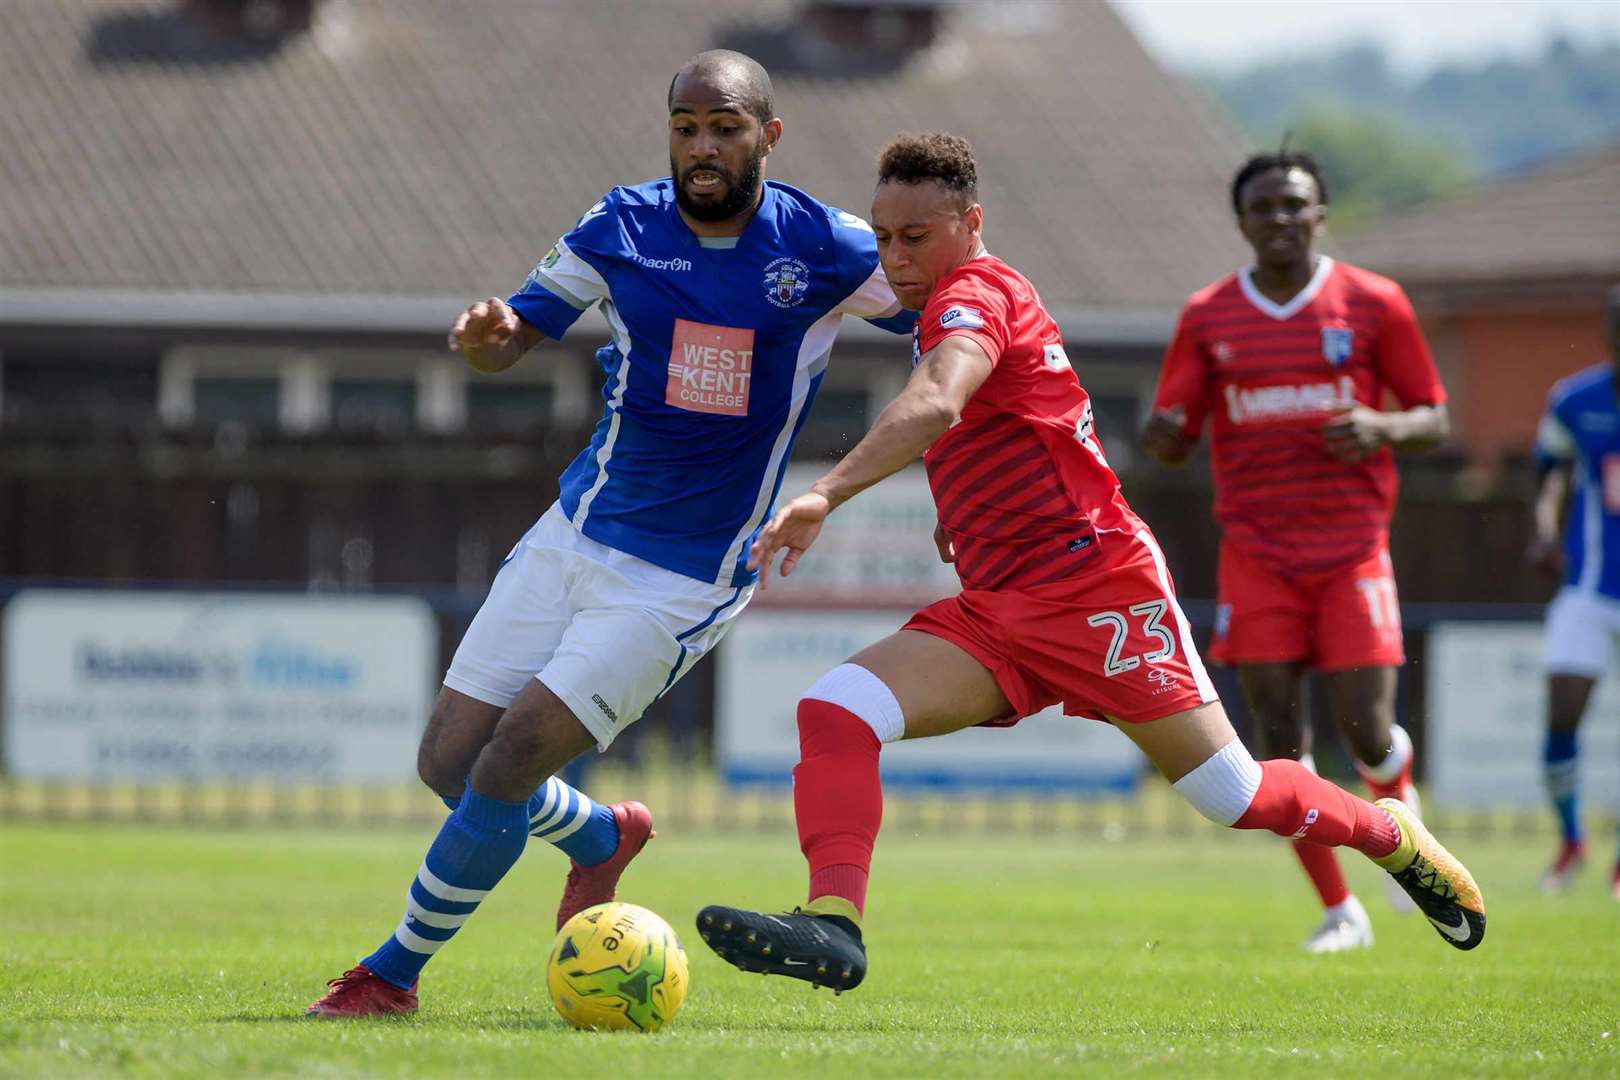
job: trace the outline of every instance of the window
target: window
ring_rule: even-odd
[[[335,378],[330,383],[332,425],[339,431],[402,432],[413,428],[416,408],[416,384],[410,380],[381,378]]]
[[[548,423],[552,418],[555,395],[554,387],[548,383],[527,383],[511,381],[490,382],[469,380],[467,387],[467,429],[472,435],[513,434],[531,431]]]
[[[273,428],[278,420],[280,383],[277,378],[199,377],[193,383],[193,420],[199,424],[214,424],[229,420],[249,421],[263,428]]]
[[[68,422],[110,425],[145,422],[156,410],[159,359],[157,354],[86,350],[7,351],[0,366],[7,415],[23,422]]]

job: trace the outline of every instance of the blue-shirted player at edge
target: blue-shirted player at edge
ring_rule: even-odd
[[[916,317],[902,311],[879,266],[874,235],[864,221],[763,177],[765,159],[783,134],[768,74],[740,53],[718,50],[699,54],[676,74],[668,93],[670,178],[610,190],[544,257],[514,296],[475,302],[454,322],[449,345],[479,371],[503,372],[544,339],[560,339],[585,309],[599,303],[613,339],[596,354],[606,376],[604,414],[589,445],[560,477],[560,497],[513,547],[457,651],[420,744],[418,773],[452,809],[409,887],[404,918],[382,945],[339,978],[307,1012],[326,1017],[412,1013],[421,968],[463,925],[535,836],[561,849],[572,862],[556,921],[613,898],[620,873],[653,834],[651,814],[639,802],[599,805],[552,774],[593,745],[604,748],[720,640],[753,593],[757,575],[746,567],[751,542],[771,513],[792,445],[813,402],[844,313],[908,334]]]
[[[1564,582],[1547,611],[1545,652],[1548,698],[1547,727],[1544,755],[1546,789],[1560,822],[1562,841],[1559,854],[1541,881],[1546,892],[1561,892],[1584,863],[1585,851],[1577,801],[1578,729],[1590,697],[1620,639],[1620,288],[1618,284],[1607,295],[1605,326],[1610,360],[1564,378],[1552,388],[1538,434],[1536,456],[1542,479],[1535,505],[1531,562]],[[1560,538],[1559,517],[1574,480],[1568,523]],[[1620,901],[1620,858],[1618,854],[1609,889]]]

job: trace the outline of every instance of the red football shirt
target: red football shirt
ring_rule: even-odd
[[[1105,564],[1109,550],[1144,526],[1125,503],[1093,431],[1092,406],[1063,349],[1061,334],[1030,282],[1001,260],[985,254],[958,268],[939,282],[915,328],[914,361],[949,336],[962,335],[978,343],[992,361],[993,371],[964,407],[959,421],[923,457],[940,519],[954,546],[957,571],[965,589],[1025,588],[1067,578]]]
[[[1332,570],[1366,556],[1386,534],[1398,487],[1392,451],[1386,447],[1357,465],[1340,462],[1327,453],[1321,431],[1336,406],[1357,402],[1379,409],[1390,392],[1403,408],[1444,403],[1445,392],[1407,296],[1394,281],[1323,256],[1310,283],[1289,303],[1279,306],[1258,293],[1245,269],[1195,293],[1184,308],[1161,373],[1155,408],[1185,407],[1187,436],[1195,439],[1209,416],[1217,515],[1228,541],[1254,556],[1292,572],[1309,574]]]

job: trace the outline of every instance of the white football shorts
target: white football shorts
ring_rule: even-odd
[[[1600,680],[1606,672],[1616,643],[1620,641],[1620,601],[1566,586],[1554,597],[1547,610],[1544,655],[1544,668],[1547,673],[1584,676]]]
[[[446,687],[495,706],[508,707],[532,678],[537,678],[566,703],[603,750],[721,639],[752,596],[754,586],[724,588],[670,571],[585,537],[571,524],[557,503],[551,506],[513,549],[496,573],[491,589],[459,645],[443,682]]]

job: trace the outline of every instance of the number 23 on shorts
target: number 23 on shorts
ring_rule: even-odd
[[[1158,664],[1176,655],[1176,637],[1164,623],[1169,607],[1169,601],[1162,598],[1132,605],[1123,612],[1114,610],[1097,612],[1087,618],[1088,625],[1109,630],[1112,636],[1106,654],[1103,672],[1109,678],[1137,669],[1142,664]],[[1139,626],[1143,635],[1152,645],[1147,651],[1126,655],[1125,651],[1133,625]]]

